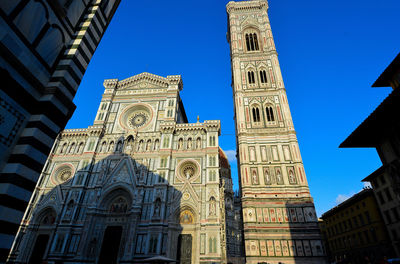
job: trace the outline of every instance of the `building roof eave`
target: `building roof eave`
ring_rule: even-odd
[[[400,129],[399,125],[400,123],[400,115],[397,113],[400,113],[400,89],[397,89],[392,91],[392,92],[365,120],[340,144],[339,148],[360,147],[375,147],[380,144],[381,141],[395,130]]]
[[[395,75],[399,72],[400,66],[400,52],[396,57],[373,84],[372,87],[387,87],[391,86],[391,82],[394,76]]]

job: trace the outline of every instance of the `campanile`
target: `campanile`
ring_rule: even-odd
[[[268,2],[264,0],[229,2],[227,6],[228,20],[228,40],[230,47],[236,135],[239,178],[243,216],[246,263],[325,263],[324,252],[313,201],[309,189],[287,98],[268,16]]]

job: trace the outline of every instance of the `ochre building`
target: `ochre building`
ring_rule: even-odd
[[[392,87],[393,91],[389,95],[352,133],[339,147],[375,148],[382,162],[382,166],[376,170],[362,181],[371,183],[382,215],[383,215],[395,253],[392,257],[400,257],[400,135],[400,120],[399,116],[400,108],[400,53],[395,58],[374,83],[372,87]]]
[[[323,214],[322,217],[325,227],[324,233],[327,244],[329,248],[329,261],[339,263],[368,263],[369,260],[372,263],[377,263],[385,257],[393,256],[393,252],[389,236],[372,189],[365,189],[358,193],[342,203]]]

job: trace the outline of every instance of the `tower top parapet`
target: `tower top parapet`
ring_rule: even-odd
[[[251,11],[255,9],[260,9],[264,7],[264,8],[268,9],[268,1],[266,0],[251,0],[249,1],[230,1],[226,6],[228,14],[229,13],[233,11],[242,11],[246,12],[247,11]]]

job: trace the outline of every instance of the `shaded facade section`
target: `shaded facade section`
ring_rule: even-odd
[[[0,76],[2,83],[0,94],[0,213],[1,217],[0,234],[0,261],[5,261],[19,224],[44,164],[57,135],[65,126],[75,108],[72,101],[89,62],[121,0],[78,0],[74,1],[56,0],[52,1],[36,0],[5,0],[0,3]]]
[[[367,262],[377,263],[387,257],[393,256],[393,251],[388,233],[372,189],[368,188],[363,190],[342,203],[323,214],[321,218],[323,221],[325,238],[328,249],[330,262],[343,263],[369,263]]]
[[[382,215],[383,215],[397,258],[400,256],[400,114],[400,75],[400,53],[381,75],[372,87],[392,87],[393,91],[389,95],[370,115],[367,119],[362,122],[340,146],[343,148],[353,147],[362,148],[375,148],[381,160],[383,165],[363,180],[371,183]]]

